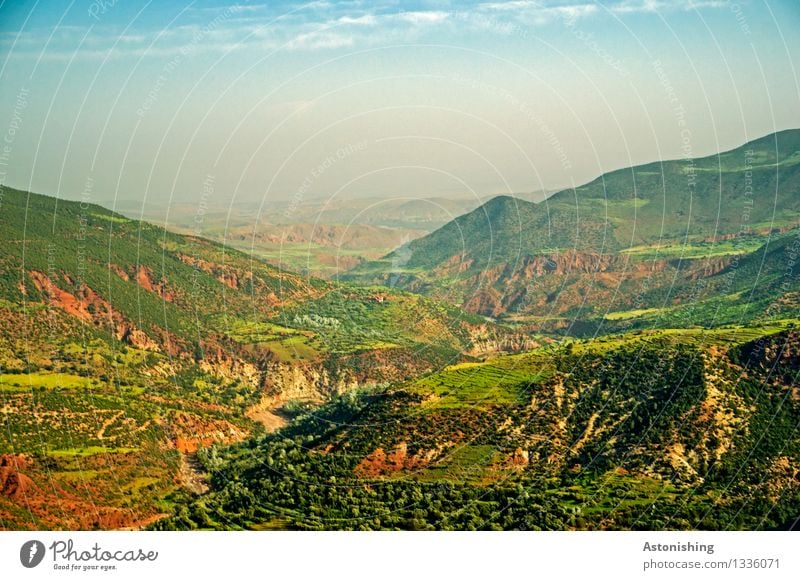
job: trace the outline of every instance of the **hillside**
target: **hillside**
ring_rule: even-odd
[[[211,490],[203,498],[179,508],[173,517],[158,522],[157,529],[412,529],[521,530],[608,529],[677,530],[784,529],[796,525],[800,507],[800,437],[795,426],[800,403],[797,381],[797,332],[777,327],[639,332],[499,358],[483,363],[453,365],[437,373],[387,389],[343,397],[298,420],[278,434],[227,448],[214,447],[200,456],[211,475]]]
[[[405,380],[487,352],[528,347],[528,340],[449,306],[398,291],[344,287],[282,271],[248,255],[202,238],[174,234],[93,205],[5,189],[0,214],[0,359],[0,406],[3,410],[4,436],[0,438],[0,528],[48,528],[135,527],[168,509],[167,496],[204,487],[193,453],[212,442],[231,443],[282,425],[303,405],[317,404],[352,388]]]
[[[800,130],[789,130],[762,138],[728,152],[700,159],[661,162],[610,172],[583,186],[558,193],[537,204],[506,196],[495,197],[479,208],[454,220],[429,235],[412,241],[379,260],[360,265],[344,278],[354,281],[398,287],[463,306],[468,311],[497,318],[533,315],[542,318],[602,319],[606,313],[675,306],[676,296],[690,292],[695,282],[726,270],[737,278],[731,286],[741,290],[761,283],[756,271],[731,267],[748,255],[782,259],[774,252],[763,254],[772,236],[791,236],[800,219]]]
[[[163,529],[771,529],[792,527],[798,515],[797,330],[800,301],[795,267],[800,231],[787,220],[780,227],[712,240],[705,238],[625,246],[614,240],[604,252],[606,224],[574,218],[551,202],[553,221],[542,220],[542,206],[503,196],[391,254],[392,271],[384,286],[339,284],[295,274],[213,241],[176,233],[88,204],[5,189],[0,218],[0,398],[5,434],[0,440],[0,529],[158,528]],[[485,268],[449,257],[448,238],[464,235],[471,260],[501,261]],[[602,337],[556,344],[555,333]],[[553,238],[572,240],[573,246],[534,250]],[[482,223],[492,224],[489,246],[481,239]],[[480,315],[506,319],[498,325]]]

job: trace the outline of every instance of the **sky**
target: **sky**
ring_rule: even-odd
[[[147,2],[104,0],[63,2],[7,0],[0,5],[0,185],[112,206],[118,200],[220,204],[287,200],[296,204],[316,198],[472,196],[557,190],[582,184],[607,171],[649,161],[713,154],[778,130],[800,127],[800,4],[794,0],[519,0],[490,2],[321,0],[309,3],[244,1]]]

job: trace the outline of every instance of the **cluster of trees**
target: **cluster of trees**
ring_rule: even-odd
[[[204,465],[211,471],[212,492],[178,509],[174,516],[155,525],[156,529],[222,529],[258,527],[259,523],[277,520],[294,529],[335,529],[358,530],[393,529],[438,530],[565,529],[573,515],[532,481],[486,488],[448,482],[425,483],[411,479],[391,479],[376,481],[363,481],[352,476],[353,457],[309,452],[305,447],[307,438],[281,439],[269,437],[249,446],[241,446],[223,460],[217,450],[200,453]]]
[[[687,487],[681,490],[659,486],[649,489],[650,497],[631,493],[625,485],[604,483],[584,472],[579,478],[567,472],[560,477],[546,479],[528,473],[487,487],[447,481],[424,482],[411,478],[364,480],[352,475],[357,458],[344,454],[324,454],[307,448],[314,443],[310,437],[279,438],[272,435],[233,448],[201,450],[199,457],[211,474],[211,493],[180,504],[173,516],[153,524],[158,530],[226,529],[260,529],[266,527],[307,530],[367,530],[388,529],[431,530],[698,529],[775,529],[791,525],[800,501],[798,491],[788,492],[776,500],[754,494],[751,486],[724,490],[712,485],[693,490]]]
[[[680,441],[695,443],[703,433],[693,428],[692,419],[697,413],[706,391],[703,375],[703,358],[698,348],[682,345],[662,345],[655,344],[632,348],[619,348],[600,354],[591,353],[581,355],[569,354],[555,358],[555,364],[564,377],[564,388],[569,399],[573,395],[576,403],[568,418],[569,431],[580,439],[589,431],[603,431],[603,436],[589,440],[581,450],[580,464],[607,464],[630,452],[631,447],[637,445],[653,446],[675,439],[680,431]]]
[[[390,388],[347,393],[319,409],[305,410],[284,430],[236,446],[199,451],[198,457],[210,476],[210,493],[180,503],[174,515],[155,524],[158,529],[240,529],[271,527],[298,529],[447,529],[482,530],[507,529],[773,529],[790,527],[800,508],[800,490],[790,474],[776,472],[782,458],[800,456],[796,424],[798,406],[789,389],[762,373],[743,374],[742,368],[688,345],[637,343],[637,348],[622,347],[604,351],[572,348],[553,353],[554,375],[527,388],[542,401],[472,407],[425,408],[425,394]],[[403,440],[410,455],[450,444],[466,433],[471,447],[481,446],[501,462],[493,467],[474,465],[475,470],[503,468],[502,461],[528,440],[538,459],[525,466],[506,469],[502,477],[479,477],[456,481],[441,473],[399,471],[393,475],[367,476],[355,467],[378,446],[388,451]],[[707,396],[706,373],[716,374],[716,387],[744,405],[733,409],[747,427],[736,430],[725,453],[690,458],[699,478],[681,479],[666,458],[665,450],[677,441],[690,448],[716,449],[708,420],[699,413]],[[541,440],[555,424],[562,424],[567,441]],[[559,383],[561,402],[556,401],[553,380]],[[560,453],[564,461],[550,461],[550,455]]]

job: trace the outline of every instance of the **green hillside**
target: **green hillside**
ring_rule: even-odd
[[[0,447],[0,528],[47,528],[136,527],[168,509],[171,496],[204,487],[193,458],[197,450],[213,443],[232,443],[285,424],[298,406],[319,404],[335,394],[360,386],[406,380],[494,348],[514,333],[456,309],[416,295],[379,288],[349,288],[282,271],[238,251],[204,239],[170,233],[161,228],[121,216],[100,207],[5,188],[0,213],[0,391],[4,425]],[[52,503],[48,480],[64,501]],[[92,501],[103,507],[100,511],[87,509]]]
[[[649,213],[666,194],[656,191],[646,168],[618,172],[537,205],[502,196],[362,268],[348,282],[334,283],[288,272],[218,243],[123,217],[98,206],[4,189],[0,216],[0,406],[5,434],[0,439],[0,528],[5,529],[643,529],[785,529],[795,526],[800,509],[797,369],[800,314],[797,256],[800,251],[795,170],[797,132],[792,130],[692,164],[696,180],[688,217],[677,201],[665,211]],[[749,172],[760,193],[773,186],[775,221],[765,221],[764,207],[741,209],[747,194],[735,184]],[[658,179],[677,188],[684,162],[670,162]],[[635,197],[624,185],[637,174]],[[713,206],[727,217],[708,221]],[[709,201],[716,187],[726,201]],[[596,204],[602,184],[604,211]]]
[[[649,310],[680,305],[681,297],[691,293],[696,281],[718,275],[722,269],[735,280],[725,284],[710,282],[712,289],[733,293],[758,287],[761,291],[770,277],[747,265],[760,260],[768,271],[780,270],[781,250],[766,251],[771,240],[790,245],[800,219],[800,130],[790,130],[767,136],[725,153],[704,158],[660,162],[612,172],[574,190],[566,190],[536,204],[506,196],[497,197],[427,236],[411,242],[381,259],[358,266],[345,279],[398,287],[463,306],[469,311],[491,317],[513,319],[524,315],[577,319],[600,318],[610,312]],[[748,308],[744,299],[739,305],[756,317],[758,309]]]
[[[453,366],[387,390],[345,396],[303,417],[282,432],[226,449],[212,448],[200,458],[211,474],[211,492],[155,525],[159,529],[447,529],[486,530],[643,529],[777,529],[792,525],[800,511],[800,487],[794,475],[800,465],[800,434],[796,431],[798,338],[795,331],[766,327],[722,330],[708,334],[679,330],[629,334],[495,359],[485,363]],[[773,372],[781,358],[795,361],[778,375]]]
[[[750,142],[730,151],[702,158],[658,162],[608,173],[566,195],[562,193],[547,200],[553,206],[575,209],[576,199],[579,206],[588,216],[593,209],[599,216],[607,215],[607,221],[614,227],[614,238],[624,247],[688,238],[712,240],[741,233],[742,226],[763,231],[797,224],[800,211],[800,130],[794,129],[772,134]]]

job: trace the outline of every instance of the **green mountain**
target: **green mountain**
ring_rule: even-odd
[[[746,148],[691,163],[694,196],[724,195],[725,203],[693,199],[690,208],[646,213],[667,198],[663,184],[687,179],[686,162],[659,165],[660,194],[644,168],[608,174],[599,181],[536,204],[502,196],[355,272],[353,284],[328,282],[287,272],[237,250],[191,235],[180,235],[94,206],[4,188],[0,202],[0,401],[4,434],[0,441],[0,529],[142,528],[183,529],[788,529],[795,527],[800,508],[800,436],[797,431],[800,303],[796,263],[799,247],[794,130],[750,143]],[[757,182],[760,201],[765,188],[775,188],[770,209],[742,203],[750,197],[740,179]],[[712,206],[727,218],[706,219]],[[636,177],[636,197],[624,189]]]
[[[155,226],[126,218],[95,205],[4,189],[0,211],[0,402],[4,424],[0,452],[0,528],[76,528],[136,526],[168,509],[167,496],[187,488],[202,489],[192,458],[196,450],[212,442],[230,443],[282,425],[304,405],[316,405],[347,389],[401,381],[486,352],[530,346],[528,339],[452,307],[412,294],[380,288],[349,288],[282,271],[240,252],[198,237],[173,234]]]
[[[398,287],[463,306],[466,310],[490,317],[516,319],[527,314],[552,320],[565,318],[602,319],[609,313],[676,307],[675,297],[690,292],[695,281],[726,271],[748,254],[765,256],[771,236],[792,235],[790,230],[800,224],[800,130],[788,130],[762,138],[725,153],[704,158],[659,162],[611,172],[575,190],[564,190],[537,204],[506,196],[497,197],[425,237],[412,241],[379,260],[358,266],[345,279]],[[760,283],[758,273],[744,268],[735,271],[737,289]],[[781,259],[774,250],[766,257]]]
[[[793,330],[764,326],[759,328],[640,332],[492,359],[488,362],[455,365],[382,391],[344,396],[296,421],[281,432],[227,448],[214,447],[199,456],[211,476],[211,491],[155,525],[159,529],[463,529],[467,530],[612,529],[783,529],[795,526],[800,509],[800,438],[796,421],[800,406],[797,388],[800,336]]]

